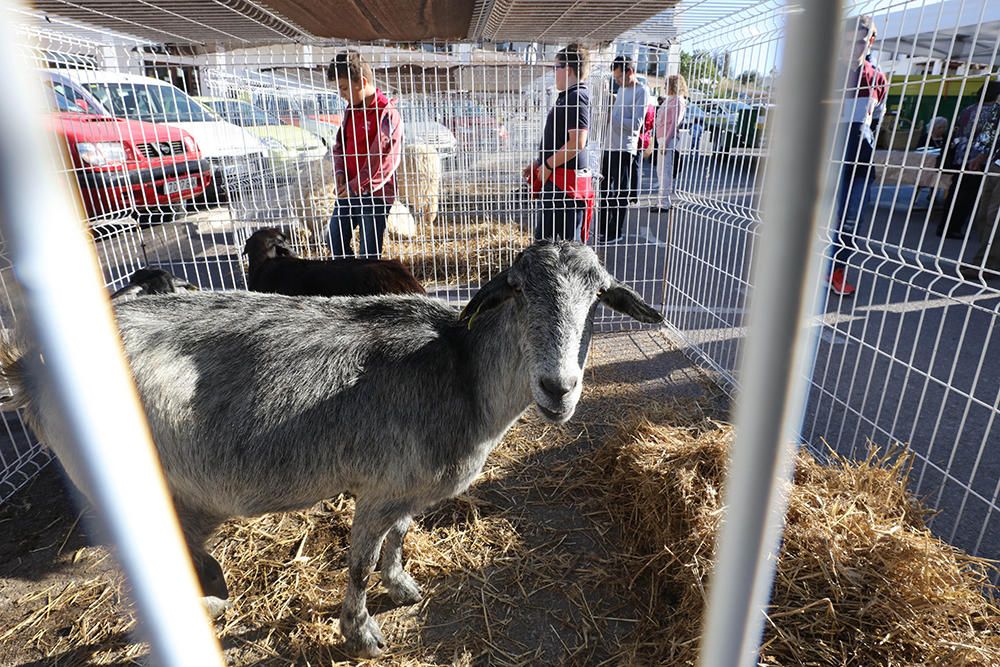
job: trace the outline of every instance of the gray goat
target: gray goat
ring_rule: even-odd
[[[468,488],[480,472],[487,456],[532,402],[549,421],[563,423],[573,415],[582,389],[582,375],[598,301],[647,324],[663,321],[661,315],[603,268],[593,250],[574,242],[539,242],[520,253],[513,264],[482,287],[462,312],[438,300],[420,296],[298,297],[242,292],[176,294],[125,302],[115,306],[119,327],[167,481],[205,594],[228,597],[220,565],[205,550],[205,541],[226,518],[300,509],[347,490],[357,497],[349,558],[349,579],[339,624],[348,651],[365,656],[379,655],[385,647],[381,631],[366,609],[366,585],[380,555],[382,581],[396,604],[413,603],[421,598],[420,588],[402,566],[401,547],[413,515]],[[5,348],[3,372],[14,391],[6,408],[25,406],[32,427],[44,438],[46,394],[26,363],[39,355]],[[62,443],[50,442],[58,455]]]

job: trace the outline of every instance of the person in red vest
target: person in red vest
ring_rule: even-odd
[[[555,104],[547,116],[537,158],[523,170],[523,175],[541,201],[541,215],[534,234],[536,239],[559,239],[587,241],[596,201],[586,152],[590,123],[590,93],[584,81],[590,71],[590,51],[578,44],[570,44],[555,55],[555,87],[560,91]]]
[[[403,122],[394,102],[376,87],[372,68],[357,51],[349,50],[338,54],[328,67],[327,80],[336,83],[348,106],[333,149],[338,200],[328,227],[329,244],[334,258],[355,255],[351,245],[354,229],[359,229],[359,254],[364,257],[380,258],[387,218],[396,196],[395,173],[401,161],[403,136]]]

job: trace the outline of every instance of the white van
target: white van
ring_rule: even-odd
[[[194,137],[204,158],[211,163],[216,193],[222,195],[253,179],[260,179],[269,152],[259,139],[244,129],[215,117],[180,89],[155,78],[116,72],[85,70],[59,70],[59,73],[73,80],[95,96],[107,110],[117,117],[156,123],[165,123],[182,128]]]

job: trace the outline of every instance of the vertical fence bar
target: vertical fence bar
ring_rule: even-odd
[[[54,167],[52,146],[45,139],[40,89],[18,51],[11,21],[0,22],[0,88],[19,94],[0,96],[0,224],[23,295],[23,309],[45,361],[34,368],[45,374],[54,405],[44,405],[46,422],[72,453],[70,464],[82,475],[104,523],[117,546],[117,554],[129,580],[155,656],[164,665],[223,665],[217,641],[198,600],[198,588],[152,447],[150,437],[118,340],[89,235]]]
[[[814,343],[803,327],[814,306],[812,297],[820,263],[814,244],[823,201],[824,147],[829,136],[828,107],[824,102],[831,88],[840,3],[827,0],[802,0],[787,4],[787,40],[779,86],[776,126],[783,129],[774,135],[772,159],[764,196],[764,211],[746,351],[742,364],[742,393],[736,409],[737,434],[730,461],[725,500],[726,514],[719,539],[717,564],[712,580],[700,656],[701,667],[749,666],[755,663],[774,569],[786,499],[782,487],[790,474],[794,447],[790,444],[797,436],[804,405],[806,362]]]

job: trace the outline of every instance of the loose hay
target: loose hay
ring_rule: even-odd
[[[432,216],[425,204],[415,205],[411,202],[407,204],[416,223],[413,235],[386,234],[382,257],[399,259],[424,286],[474,287],[487,279],[490,270],[495,271],[510,264],[516,254],[533,242],[531,231],[515,221],[505,219],[495,211],[484,210],[461,203],[453,203],[439,212],[437,195],[435,196]],[[329,250],[324,239],[324,231],[337,201],[335,181],[330,177],[315,178],[316,187],[303,200],[303,210],[295,213],[301,221],[305,243],[294,248],[304,257],[329,258]],[[408,185],[410,192],[417,186]]]
[[[269,658],[276,664],[326,664],[350,659],[340,649],[342,638],[336,628],[347,579],[347,557],[353,501],[343,497],[322,503],[307,512],[263,516],[259,519],[229,522],[222,528],[215,553],[223,567],[234,596],[219,637],[231,641],[239,646],[240,663]],[[481,521],[473,505],[453,499],[430,517],[448,513],[458,526],[424,529],[418,520],[405,541],[408,568],[438,604],[453,605],[458,618],[463,617],[464,592],[435,587],[435,578],[451,576],[463,579],[519,548],[516,533],[505,520]],[[375,664],[451,664],[455,653],[461,653],[462,646],[419,642],[421,605],[395,609],[376,585],[370,589],[370,606],[378,617],[388,642],[394,649],[389,657]]]
[[[373,576],[368,602],[391,647],[385,658],[363,664],[420,667],[444,665],[680,665],[694,662],[718,522],[722,472],[732,435],[731,427],[705,419],[699,405],[643,410],[649,417],[621,415],[644,403],[627,385],[602,384],[591,370],[577,419],[559,427],[529,413],[490,457],[480,481],[465,495],[445,503],[417,519],[404,544],[405,565],[425,590],[423,603],[395,609]],[[804,454],[799,463],[763,656],[765,665],[1000,665],[997,612],[986,577],[989,566],[941,543],[923,529],[924,511],[905,492],[906,457],[871,457],[863,463],[822,466]],[[346,578],[346,560],[353,501],[343,496],[302,511],[226,523],[212,552],[221,561],[234,597],[232,607],[216,626],[230,665],[347,665],[337,624]],[[3,636],[61,665],[128,664],[148,651],[128,636],[135,623],[118,578],[83,576],[76,583],[56,589],[43,586],[22,602],[23,621]],[[67,556],[85,565],[105,556],[102,547],[89,547]]]
[[[873,449],[865,461],[851,462],[833,455],[830,465],[821,465],[805,451],[798,458],[761,658],[763,665],[1000,665],[1000,615],[989,579],[994,564],[969,556],[934,537],[925,526],[926,510],[905,490],[911,457],[902,452],[879,455]],[[602,461],[611,471],[608,510],[625,526],[629,549],[643,561],[638,581],[649,588],[645,623],[630,651],[633,661],[645,664],[691,664],[695,661],[708,580],[713,567],[715,538],[721,520],[722,480],[733,435],[733,427],[704,420],[678,426],[676,411],[629,419],[602,450]]]

